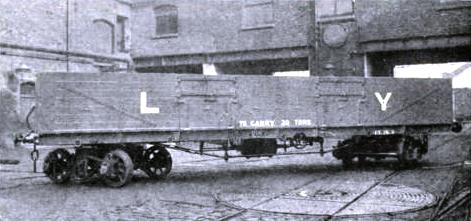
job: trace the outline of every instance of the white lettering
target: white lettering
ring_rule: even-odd
[[[259,120],[255,121],[250,121],[250,126],[253,127],[274,127],[275,125],[275,121],[269,120]]]
[[[247,122],[245,121],[239,121],[239,126],[242,127],[247,127]]]
[[[385,98],[383,99],[380,93],[379,92],[375,92],[375,95],[379,102],[381,106],[381,111],[386,111],[387,107],[387,104],[392,94],[393,93],[389,92],[387,93]]]
[[[295,119],[295,125],[298,126],[310,126],[311,124],[311,120],[307,119]]]
[[[302,197],[307,197],[308,196],[308,192],[304,190],[302,191],[301,191],[297,194]]]
[[[295,126],[311,126],[313,122],[309,119],[295,119],[293,120],[283,119],[278,121],[272,120],[248,120],[250,121],[242,120],[238,121],[239,127],[288,127],[292,125]]]
[[[281,120],[281,125],[279,125],[285,127],[290,126],[290,121],[288,120]]]
[[[160,111],[158,107],[148,107],[147,104],[147,92],[141,92],[140,95],[140,113],[143,114],[158,114]]]

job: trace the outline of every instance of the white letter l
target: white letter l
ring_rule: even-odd
[[[140,95],[140,113],[143,114],[158,114],[160,111],[158,107],[147,107],[147,93],[145,92],[141,92]]]

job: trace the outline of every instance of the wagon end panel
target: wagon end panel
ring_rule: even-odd
[[[173,75],[147,74],[90,73],[45,73],[39,75],[38,82],[37,120],[36,129],[42,135],[112,133],[117,134],[121,133],[160,130],[167,131],[178,130],[179,117],[176,111],[177,91],[177,78]]]
[[[409,79],[387,78],[367,78],[365,86],[365,98],[363,107],[362,124],[366,126],[401,125],[433,125],[450,124],[453,120],[453,105],[451,81],[446,79]]]

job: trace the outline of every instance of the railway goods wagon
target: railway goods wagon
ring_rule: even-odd
[[[433,131],[448,129],[453,120],[451,80],[439,79],[409,79],[342,77],[320,77],[294,78],[263,76],[239,76],[235,75],[207,76],[190,74],[110,73],[45,73],[39,75],[37,83],[37,103],[30,117],[31,127],[37,135],[33,138],[35,144],[59,146],[75,146],[73,153],[61,148],[51,151],[44,161],[44,171],[55,183],[62,183],[72,179],[80,182],[101,177],[109,186],[122,186],[131,178],[133,170],[140,169],[155,178],[164,178],[171,170],[172,160],[167,148],[228,159],[234,157],[270,157],[276,154],[296,154],[331,153],[348,166],[355,157],[361,160],[370,157],[379,158],[394,157],[404,164],[418,161],[427,151],[427,134]],[[334,137],[340,140],[335,147],[324,149],[324,139]],[[195,148],[183,146],[184,141],[200,144]],[[291,152],[293,148],[301,149],[308,146],[307,150]],[[234,149],[241,154],[234,154]]]

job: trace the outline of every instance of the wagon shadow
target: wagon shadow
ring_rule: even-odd
[[[236,168],[232,167],[222,168],[213,168],[209,167],[195,171],[188,168],[181,169],[176,166],[179,170],[170,174],[166,180],[153,180],[142,174],[137,174],[133,179],[132,183],[140,183],[144,184],[151,183],[193,182],[211,182],[216,180],[233,179],[237,179],[249,177],[283,176],[286,175],[300,175],[313,176],[323,174],[347,174],[360,171],[363,172],[369,172],[400,169],[396,162],[387,162],[367,162],[363,164],[355,164],[348,168],[344,168],[340,163],[324,164],[291,164],[287,165],[265,166],[246,168]]]
[[[405,170],[399,166],[395,160],[389,161],[367,161],[363,163],[356,162],[351,166],[346,168],[339,162],[325,163],[311,163],[299,162],[299,164],[255,165],[247,165],[243,162],[239,162],[231,165],[208,165],[200,164],[198,168],[182,167],[177,164],[167,178],[163,180],[157,180],[149,178],[145,173],[139,170],[135,172],[131,182],[126,185],[130,187],[135,185],[185,183],[199,183],[236,180],[247,178],[257,179],[258,178],[284,176],[294,175],[317,176],[321,177],[327,175],[343,175],[347,176],[357,172],[365,172]],[[64,187],[83,186],[90,188],[102,188],[107,186],[101,180],[97,179],[88,182],[80,183],[73,183],[66,185],[60,185]]]

